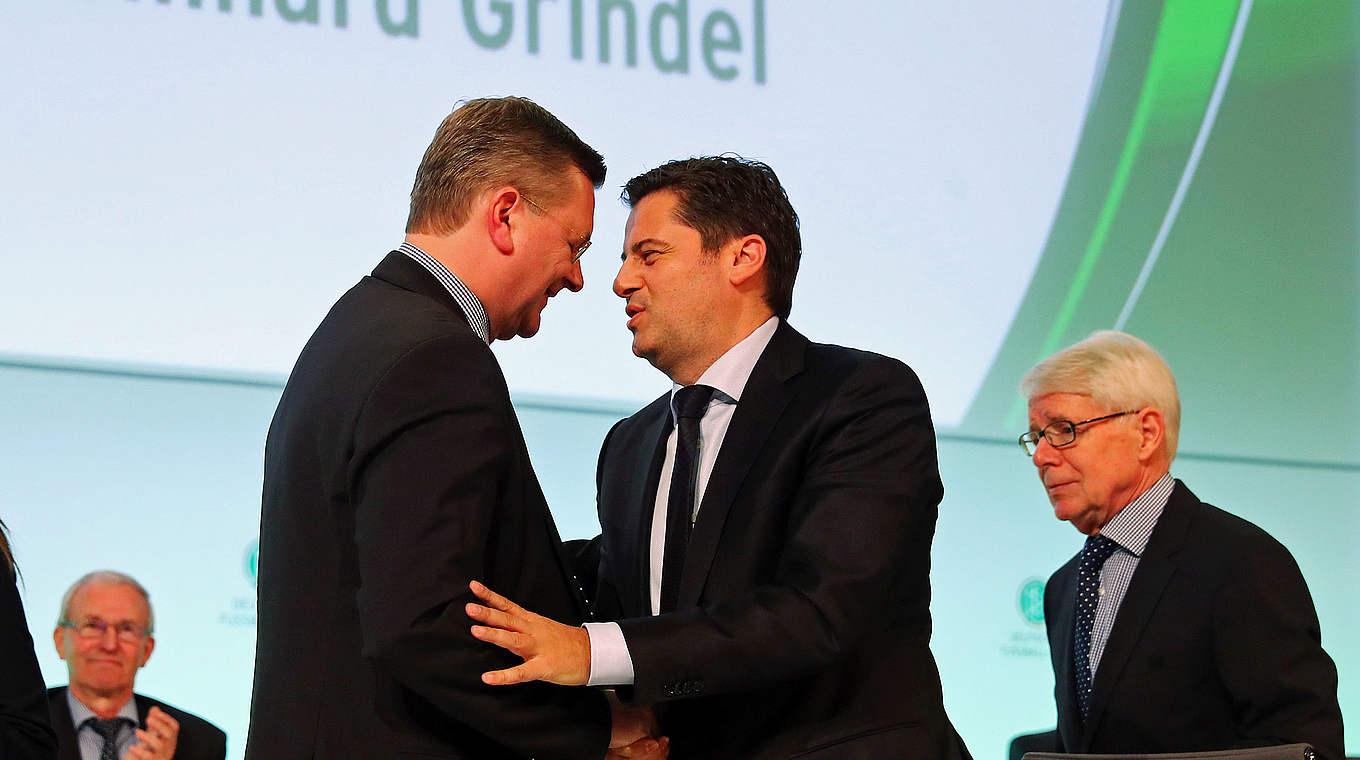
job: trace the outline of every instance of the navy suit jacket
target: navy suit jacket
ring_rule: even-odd
[[[1045,590],[1045,614],[1055,677],[1060,751],[1080,753],[1160,753],[1201,751],[1306,742],[1313,745],[1323,760],[1340,760],[1344,757],[1336,668],[1321,646],[1319,625],[1312,600],[1298,566],[1286,548],[1258,527],[1201,501],[1178,480],[1131,580],[1093,680],[1089,720],[1083,723],[1076,705],[1072,634],[1079,554],[1054,573]]]
[[[598,543],[597,613],[619,621],[636,670],[632,699],[661,704],[661,731],[672,738],[672,760],[738,758],[948,758],[965,753],[943,710],[938,672],[930,650],[929,555],[942,488],[926,395],[913,372],[898,360],[842,347],[814,344],[782,322],[751,372],[715,462],[692,533],[675,613],[650,617],[648,548],[662,445],[669,430],[668,394],[614,427],[602,447],[598,471],[598,507],[603,533]]]
[[[304,348],[283,393],[266,441],[260,546],[256,670],[246,757],[258,760],[406,756],[501,760],[516,758],[599,760],[610,738],[608,704],[600,692],[538,683],[495,688],[481,682],[481,673],[520,664],[517,656],[472,638],[464,604],[474,600],[467,583],[475,578],[544,615],[569,623],[581,623],[586,611],[532,467],[505,382],[491,349],[472,331],[454,299],[429,272],[400,252],[393,252],[337,302]]]

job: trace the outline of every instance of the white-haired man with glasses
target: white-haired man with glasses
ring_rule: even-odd
[[[1318,619],[1307,586],[1289,551],[1259,527],[1205,503],[1169,473],[1177,446],[1181,410],[1173,374],[1160,356],[1142,340],[1120,332],[1102,331],[1040,362],[1024,378],[1020,389],[1028,401],[1029,431],[1020,436],[1059,519],[1068,521],[1088,537],[1084,548],[1052,576],[1045,590],[1045,617],[1054,671],[1058,726],[1047,749],[1077,753],[1155,753],[1197,751],[1303,742],[1313,744],[1319,758],[1340,760],[1344,754],[1335,665],[1322,648]]]
[[[154,621],[149,595],[143,586],[130,576],[105,569],[85,574],[66,591],[53,637],[58,654],[68,664],[69,686],[49,689],[48,700],[53,727],[58,736],[58,760],[222,760],[226,752],[226,735],[220,728],[195,715],[134,692],[135,673],[146,664],[154,648]]]

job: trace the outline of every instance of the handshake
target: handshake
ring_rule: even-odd
[[[641,758],[648,760],[663,760],[669,755],[669,738],[656,736],[657,730],[654,710],[649,707],[636,707],[623,705],[612,690],[608,694],[612,718],[612,729],[610,747],[605,760],[619,760]]]

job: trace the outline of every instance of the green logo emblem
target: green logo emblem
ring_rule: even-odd
[[[259,542],[257,538],[247,544],[244,559],[244,568],[247,578],[253,587],[258,585],[258,576]]]
[[[1044,622],[1044,607],[1043,603],[1045,582],[1037,578],[1029,578],[1020,587],[1018,595],[1018,608],[1021,618],[1027,623],[1033,626],[1042,626]]]

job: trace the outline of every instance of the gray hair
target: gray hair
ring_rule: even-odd
[[[143,598],[147,606],[147,619],[146,632],[149,636],[154,630],[154,615],[148,591],[135,579],[124,573],[112,570],[97,570],[86,574],[74,582],[63,594],[57,626],[70,622],[70,603],[76,592],[85,587],[96,584],[128,586],[137,591]]]
[[[1180,403],[1173,373],[1161,356],[1143,340],[1122,332],[1107,330],[1092,333],[1089,337],[1041,361],[1024,376],[1020,386],[1022,394],[1028,401],[1052,393],[1071,393],[1085,395],[1113,411],[1151,407],[1161,412],[1166,424],[1165,434],[1168,458],[1174,459],[1177,449],[1180,420]]]

